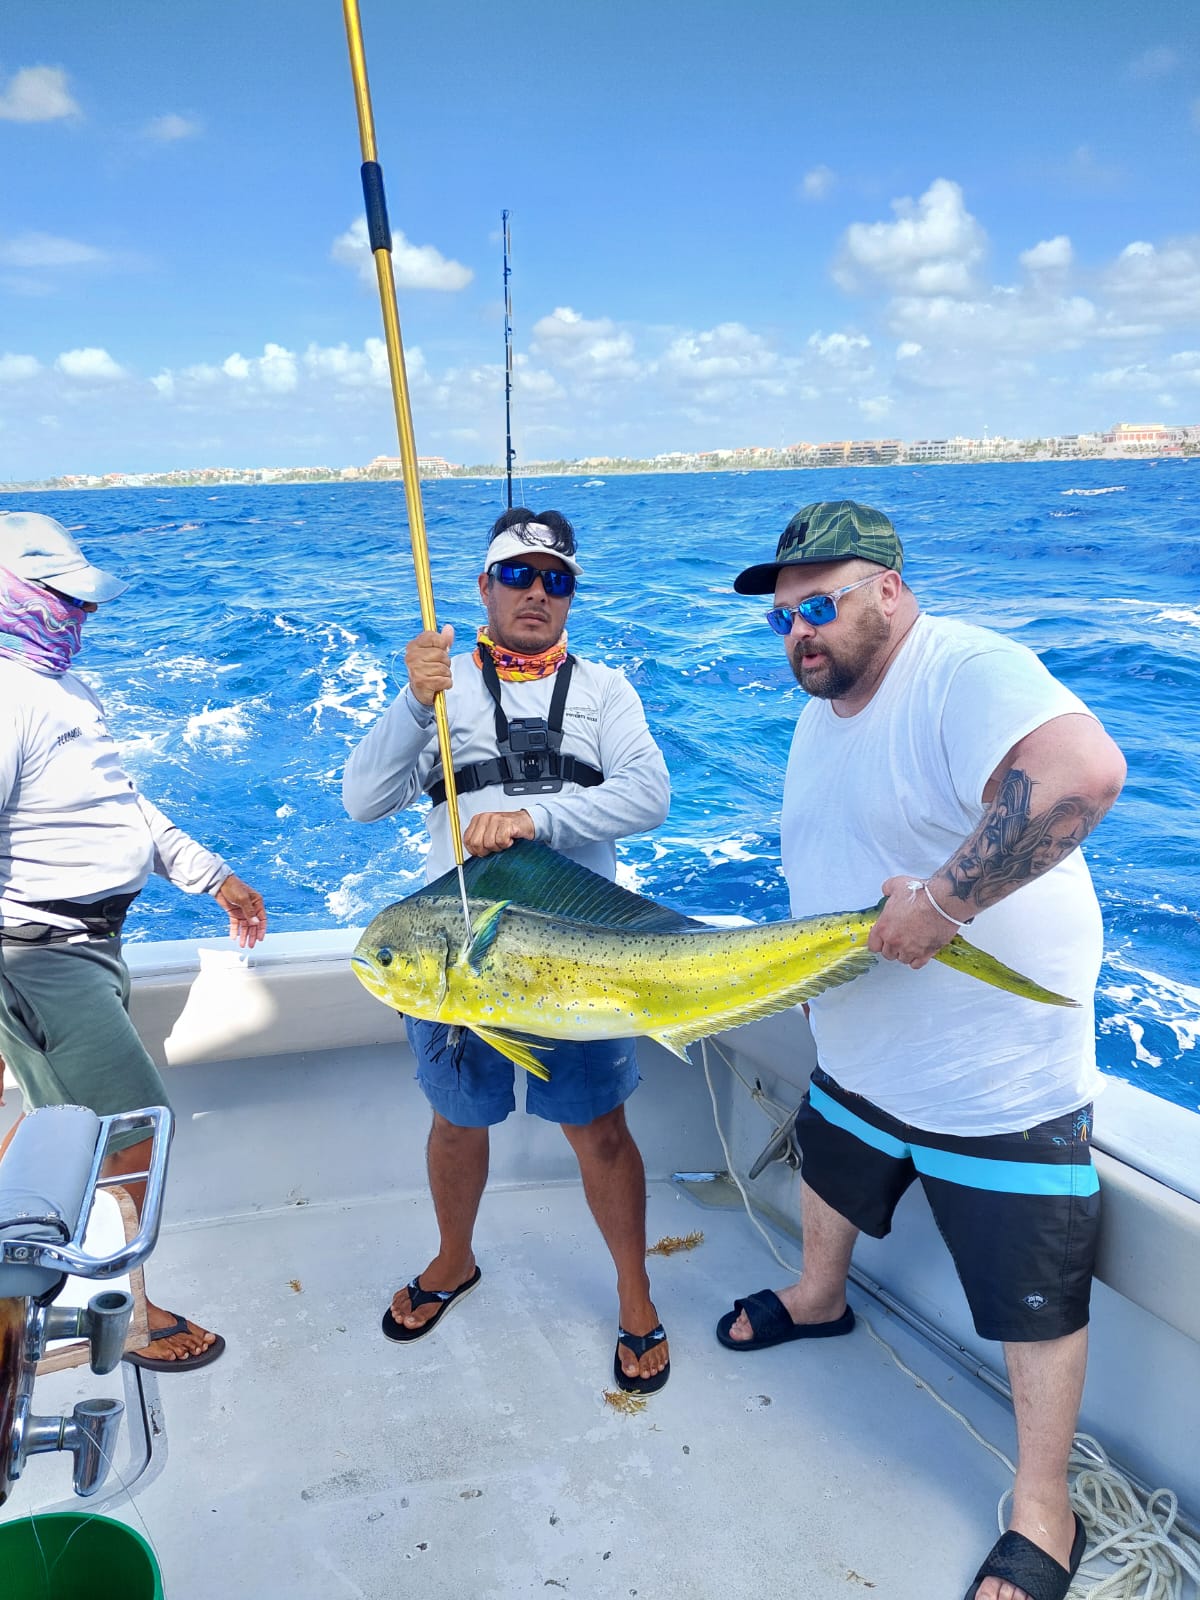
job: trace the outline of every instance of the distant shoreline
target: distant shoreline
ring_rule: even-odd
[[[1175,463],[1195,459],[1200,452],[1168,452],[1067,456],[1043,455],[907,462],[824,464],[755,464],[714,467],[657,467],[643,463],[582,468],[570,465],[532,466],[516,469],[514,478],[593,478],[635,476],[677,477],[726,475],[733,476],[775,472],[836,472],[898,469],[920,471],[960,467],[1006,467],[1053,463],[1073,466],[1093,462]],[[311,485],[357,487],[376,484],[403,487],[402,477],[313,477],[299,473],[294,477],[273,477],[267,480],[233,476],[181,482],[66,484],[52,481],[0,484],[0,494],[61,493],[235,487],[265,489]],[[499,469],[492,472],[459,472],[422,477],[421,483],[503,481],[505,474]]]

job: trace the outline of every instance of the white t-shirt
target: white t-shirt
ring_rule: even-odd
[[[794,917],[869,906],[880,900],[883,880],[901,873],[925,879],[945,863],[973,831],[985,811],[981,796],[988,779],[1013,745],[1049,720],[1089,710],[1024,647],[969,624],[921,615],[871,701],[856,716],[839,717],[826,700],[807,702],[795,728],[783,800],[782,857]],[[811,1021],[821,1063],[839,1084],[916,1128],[969,1136],[1022,1129],[1077,1108],[1093,1097],[1099,1084],[1095,1063],[1094,990],[1102,953],[1101,918],[1089,871],[1079,850],[974,919],[962,936],[1040,984],[1079,1001],[1075,1010],[1024,1000],[933,962],[919,971],[881,958],[867,974],[812,1001]]]

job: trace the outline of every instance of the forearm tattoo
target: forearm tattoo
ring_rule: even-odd
[[[971,902],[982,911],[1022,885],[1043,874],[1079,846],[1103,816],[1105,807],[1083,796],[1066,796],[1036,816],[1031,815],[1034,781],[1021,769],[1010,768],[980,825],[943,870],[951,885],[951,898],[958,902]]]

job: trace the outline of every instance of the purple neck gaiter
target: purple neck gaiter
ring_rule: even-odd
[[[73,656],[79,648],[85,611],[35,584],[26,581],[0,566],[0,658],[16,659],[38,672],[59,677],[68,670]]]

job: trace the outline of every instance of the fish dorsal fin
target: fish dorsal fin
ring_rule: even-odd
[[[493,903],[503,900],[517,906],[579,922],[640,931],[669,932],[706,925],[624,889],[539,842],[519,841],[507,850],[468,861],[463,867],[468,897]],[[459,898],[457,870],[452,870],[410,898]]]

